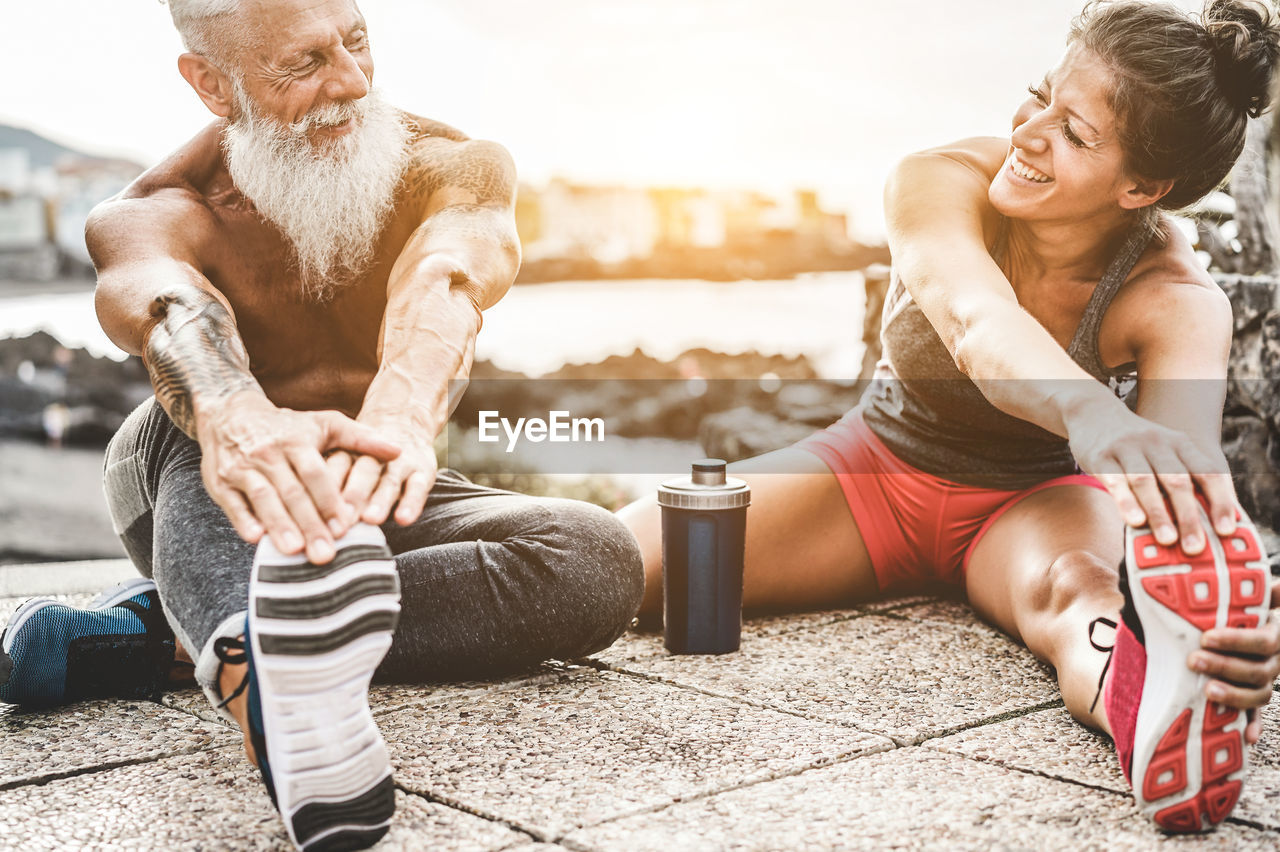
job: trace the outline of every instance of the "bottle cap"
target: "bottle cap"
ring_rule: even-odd
[[[743,480],[726,476],[726,461],[718,459],[705,459],[693,463],[691,475],[667,480],[658,488],[658,501],[660,506],[696,511],[710,511],[741,508],[750,505],[750,488]]]

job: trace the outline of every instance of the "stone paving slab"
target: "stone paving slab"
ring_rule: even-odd
[[[819,719],[842,723],[908,743],[958,730],[1007,713],[1025,712],[1059,700],[1056,685],[1046,669],[1022,647],[994,631],[952,628],[877,614],[819,626],[814,629],[745,640],[740,652],[716,657],[660,657],[619,664],[618,669]]]
[[[565,844],[577,850],[680,851],[880,849],[891,847],[956,850],[1023,849],[1066,849],[1145,850],[1169,845],[1200,850],[1275,850],[1277,835],[1232,823],[1204,838],[1170,839],[1156,831],[1123,796],[1057,781],[919,747],[912,747],[855,758],[835,765],[575,831],[565,838]]]
[[[77,848],[134,848],[164,850],[292,850],[286,832],[257,775],[237,748],[230,748],[173,758],[7,791],[0,798],[0,848],[35,850]],[[378,850],[446,849],[466,852],[521,847],[531,838],[502,825],[411,795],[398,794],[395,822]]]
[[[397,782],[406,789],[512,823],[547,841],[584,824],[777,775],[892,746],[889,740],[837,725],[802,718],[633,677],[578,668],[559,680],[437,705],[399,711],[379,719],[397,768]]]
[[[926,743],[929,748],[1069,781],[1126,793],[1130,789],[1122,774],[1110,739],[1075,722],[1065,709],[1057,708],[966,731]],[[1280,829],[1280,708],[1273,704],[1263,709],[1263,736],[1250,757],[1251,768],[1240,800],[1231,818]]]
[[[376,684],[369,689],[369,703],[375,717],[408,707],[420,708],[432,704],[453,701],[466,697],[510,689],[558,678],[565,670],[563,665],[549,663],[529,675],[493,681],[473,681],[450,683],[437,683],[411,686]],[[193,687],[164,693],[161,704],[220,725],[229,725],[212,707],[201,689]]]
[[[101,701],[80,703],[57,709],[40,712],[23,712],[10,705],[0,705],[0,789],[20,784],[36,782],[99,766],[150,760],[222,746],[240,739],[224,728],[150,702]]]
[[[745,617],[743,624],[743,640],[811,629],[865,615],[892,611],[938,600],[932,595],[913,595],[860,604],[852,608],[805,613]],[[661,629],[630,630],[609,648],[591,657],[610,666],[628,661],[666,656]]]
[[[935,599],[891,610],[891,615],[913,621],[980,631],[993,636],[1006,636],[1001,631],[981,620],[969,604],[965,601],[953,599]]]

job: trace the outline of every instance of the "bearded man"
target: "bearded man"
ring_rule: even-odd
[[[189,651],[197,678],[214,704],[236,720],[294,844],[307,849],[360,848],[384,835],[395,807],[390,762],[366,702],[370,677],[399,682],[505,673],[600,650],[622,633],[639,604],[644,579],[634,538],[610,513],[582,502],[539,499],[481,487],[435,465],[432,443],[450,414],[450,380],[466,380],[483,311],[507,291],[520,263],[514,220],[515,171],[505,149],[387,106],[371,88],[373,66],[365,23],[353,0],[170,0],[171,14],[187,48],[178,69],[217,120],[90,217],[86,236],[98,271],[97,308],[103,327],[120,348],[143,357],[156,394],[127,420],[107,450],[106,489],[115,526],[142,575],[79,611],[45,600],[25,603],[6,628],[0,701],[45,705],[93,694],[136,695],[153,689],[177,647]]]

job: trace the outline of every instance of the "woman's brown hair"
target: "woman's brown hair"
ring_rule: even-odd
[[[1119,0],[1092,0],[1072,23],[1069,41],[1087,48],[1109,65],[1115,80],[1110,97],[1128,170],[1140,179],[1174,181],[1169,193],[1143,213],[1153,230],[1159,223],[1158,209],[1176,210],[1192,204],[1220,185],[1243,150],[1247,118],[1259,116],[1270,104],[1273,72],[1280,54],[1280,33],[1275,16],[1265,3],[1246,0],[1210,0],[1198,18],[1169,4]]]

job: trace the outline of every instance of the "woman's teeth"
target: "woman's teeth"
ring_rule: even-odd
[[[1023,163],[1015,157],[1010,160],[1010,169],[1018,176],[1035,182],[1044,183],[1050,182],[1052,178],[1030,167]]]

